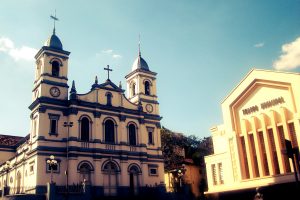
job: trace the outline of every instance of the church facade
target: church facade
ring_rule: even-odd
[[[30,134],[23,138],[2,135],[0,147],[0,187],[3,193],[5,187],[10,187],[9,194],[22,193],[42,194],[47,192],[47,182],[54,182],[56,186],[67,187],[83,184],[90,187],[94,196],[105,196],[138,195],[145,188],[155,188],[163,186],[164,169],[160,137],[160,123],[159,106],[156,87],[156,73],[151,71],[147,63],[141,56],[140,50],[130,72],[126,77],[127,87],[127,98],[121,85],[117,86],[109,78],[103,83],[98,83],[97,76],[89,92],[79,95],[76,90],[75,82],[70,83],[68,79],[68,63],[70,52],[64,50],[61,41],[57,36],[54,29],[53,33],[36,55],[35,78],[32,93],[32,104],[28,107],[31,111],[30,119],[31,123]],[[54,160],[56,164],[52,166]]]
[[[214,154],[205,157],[208,185],[208,190],[206,194],[209,196],[216,196],[220,199],[253,199],[257,187],[260,188],[266,199],[279,199],[283,198],[296,199],[294,195],[298,195],[295,182],[295,170],[299,173],[297,165],[297,156],[290,156],[295,158],[295,165],[293,165],[293,160],[288,157],[287,148],[285,140],[289,140],[294,150],[295,155],[299,154],[300,132],[300,115],[299,111],[300,107],[300,74],[297,73],[261,70],[254,69],[243,79],[225,99],[222,103],[222,108],[224,124],[219,125],[211,128],[214,150]]]

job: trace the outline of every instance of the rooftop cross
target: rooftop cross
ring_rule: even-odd
[[[104,70],[107,70],[108,74],[108,80],[110,80],[109,77],[109,72],[112,71],[114,71],[108,67],[110,67],[108,64],[106,69],[105,67]]]
[[[53,19],[54,23],[53,35],[54,33],[55,35],[55,21],[56,21],[60,20],[56,17],[56,9],[55,12],[54,16],[52,15],[50,15],[50,18]]]

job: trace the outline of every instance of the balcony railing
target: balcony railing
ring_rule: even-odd
[[[82,185],[76,184],[78,185],[71,185],[67,187],[65,186],[57,186],[56,188],[56,192],[62,194],[67,194],[65,193],[74,194],[79,194],[84,192],[84,190],[83,185]]]
[[[106,149],[111,150],[115,150],[115,145],[111,144],[106,144]]]
[[[23,194],[29,194],[34,192],[35,188],[35,186],[27,186],[25,187],[5,187],[4,190],[5,191],[4,194],[5,195]],[[2,195],[2,190],[1,193]]]

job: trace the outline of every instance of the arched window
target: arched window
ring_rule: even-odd
[[[89,163],[83,162],[85,163],[80,164],[79,169],[80,177],[80,181],[90,183],[90,179],[92,168]]]
[[[104,171],[112,173],[116,173],[118,170],[118,169],[117,165],[113,162],[110,162],[106,163],[103,169]]]
[[[81,140],[84,141],[89,141],[89,130],[90,122],[88,118],[87,117],[83,117],[81,120]]]
[[[130,124],[128,128],[129,134],[129,145],[136,145],[136,128],[134,124]]]
[[[145,84],[145,93],[146,95],[150,95],[150,85],[149,81],[145,81],[144,86]]]
[[[107,98],[107,105],[110,106],[112,105],[112,94],[110,93],[108,93],[106,94]]]
[[[58,77],[59,75],[59,67],[60,65],[58,61],[53,61],[52,64],[52,76]]]
[[[134,82],[132,85],[132,96],[135,96],[136,94],[136,89],[135,91],[136,85]]]
[[[114,122],[111,120],[106,120],[105,123],[105,142],[112,143],[116,142],[115,141],[115,131]]]

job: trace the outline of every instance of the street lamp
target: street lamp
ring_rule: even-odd
[[[66,171],[65,170],[66,178],[66,188],[68,192],[68,170],[69,162],[68,164],[69,160],[69,131],[70,127],[74,126],[73,125],[73,122],[64,122],[63,126],[66,127],[67,127],[67,145],[66,143],[67,150],[66,154],[67,154]]]
[[[54,155],[51,155],[49,160],[47,160],[47,165],[48,163],[51,173],[50,182],[52,185],[53,181],[53,169],[56,165],[57,167],[57,161],[55,159]]]

